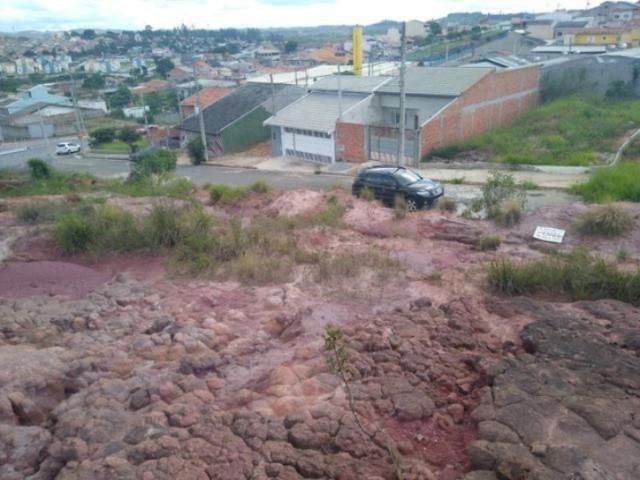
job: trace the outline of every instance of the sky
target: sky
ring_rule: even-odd
[[[557,8],[585,8],[586,0],[535,1],[527,3],[513,0],[275,0],[0,0],[0,31],[13,32],[28,30],[63,30],[83,28],[110,29],[141,29],[148,25],[157,28],[169,28],[183,24],[203,28],[244,27],[283,27],[346,24],[370,24],[384,19],[403,20],[419,19],[424,20],[442,17],[451,12],[474,11],[497,13],[517,12],[525,9],[536,12],[553,10]]]

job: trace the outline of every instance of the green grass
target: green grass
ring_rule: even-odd
[[[607,168],[601,169],[592,175],[586,182],[572,186],[572,192],[582,196],[585,201],[595,203],[603,203],[619,201],[625,201],[640,202],[640,163],[622,163],[613,168]]]
[[[119,140],[114,140],[114,141],[106,143],[99,144],[92,147],[92,151],[100,153],[129,153],[130,151],[129,145]],[[149,143],[146,138],[142,138],[135,143],[139,150],[149,147]]]
[[[633,272],[618,270],[616,266],[596,256],[591,256],[585,249],[578,249],[567,255],[556,255],[542,259],[525,262],[518,262],[504,257],[491,262],[488,268],[488,279],[490,287],[497,292],[509,295],[525,295],[539,293],[562,295],[574,301],[585,300],[614,299],[640,307],[640,270]]]
[[[493,234],[487,234],[480,237],[478,241],[478,248],[483,251],[496,250],[500,247],[501,243],[501,239],[499,235]]]
[[[103,180],[88,174],[63,172],[52,168],[49,178],[40,179],[34,178],[25,171],[11,170],[0,170],[0,198],[28,196],[73,194],[93,192],[109,192],[121,195],[135,197],[154,197],[189,198],[195,187],[191,181],[185,178],[169,173],[153,176],[144,176],[136,180],[125,180],[119,179]]]
[[[630,214],[621,208],[614,205],[607,205],[598,207],[579,215],[574,225],[577,231],[584,235],[614,237],[622,235],[633,227],[633,219]]]
[[[268,193],[274,189],[266,182],[262,180],[258,180],[247,186],[235,187],[224,184],[216,184],[208,186],[210,201],[211,205],[231,205],[235,204],[248,196],[252,193]]]
[[[489,153],[492,161],[511,164],[566,165],[582,166],[591,165],[598,162],[598,153],[610,154],[616,151],[616,141],[635,125],[640,125],[640,101],[619,101],[608,99],[565,98],[544,104],[525,114],[514,122],[512,126],[492,130],[463,142],[434,150],[432,156],[451,158],[459,153],[474,150],[479,150]]]

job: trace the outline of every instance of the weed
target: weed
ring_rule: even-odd
[[[631,257],[630,256],[629,252],[623,249],[619,249],[616,255],[616,258],[617,262],[621,263],[625,263],[629,261]]]
[[[64,216],[58,221],[55,232],[55,240],[61,252],[66,255],[71,255],[77,253],[85,252],[94,240],[95,232],[91,225],[79,214],[74,212]]]
[[[606,203],[612,201],[625,201],[640,202],[640,183],[638,180],[640,177],[640,163],[622,163],[612,168],[607,168],[596,171],[586,182],[574,185],[571,187],[572,192],[581,195],[587,202],[602,203]]]
[[[248,187],[249,192],[265,194],[270,192],[273,191],[273,187],[267,182],[263,180],[258,180],[254,182]]]
[[[17,207],[16,212],[16,218],[22,223],[31,225],[49,222],[54,220],[56,212],[56,205],[48,202],[31,202],[25,203]]]
[[[464,184],[465,180],[465,177],[455,177],[446,182],[454,185],[460,185]]]
[[[286,282],[291,273],[291,264],[289,259],[285,257],[261,255],[255,252],[247,252],[237,259],[232,266],[232,270],[242,282],[262,285],[277,282]]]
[[[29,172],[30,177],[33,182],[37,182],[50,179],[53,175],[53,170],[51,166],[43,160],[35,158],[31,158],[33,159],[28,160],[27,165]]]
[[[636,306],[640,306],[640,270],[633,272],[621,271],[598,256],[592,256],[584,249],[577,249],[566,255],[557,255],[543,259],[519,263],[507,258],[500,258],[491,262],[488,268],[488,283],[495,291],[510,295],[521,295],[545,292],[564,295],[573,300],[595,300],[608,298],[632,304]]]
[[[368,201],[374,201],[375,199],[375,195],[373,191],[367,187],[364,187],[360,192],[358,196],[363,200]]]
[[[492,210],[492,218],[500,225],[510,228],[519,223],[523,215],[523,207],[520,201],[513,199],[507,199],[499,208]]]
[[[226,205],[231,205],[243,199],[247,194],[247,190],[242,187],[233,187],[223,184],[216,184],[209,187],[210,204],[215,205],[219,204]]]
[[[626,211],[619,207],[612,205],[606,205],[591,210],[579,215],[574,225],[577,231],[584,235],[593,235],[611,237],[620,236],[631,228],[633,223],[633,219]]]
[[[454,198],[448,197],[444,197],[442,198],[441,198],[438,205],[441,210],[446,211],[450,213],[455,213],[457,210],[457,203]]]
[[[488,234],[480,237],[478,241],[478,247],[483,251],[496,250],[500,247],[501,243],[501,239],[499,235],[493,234]]]
[[[405,218],[408,212],[408,208],[406,200],[404,195],[396,195],[394,199],[394,215],[396,219],[400,220]]]
[[[525,180],[519,183],[519,185],[522,190],[536,190],[540,188],[536,183],[530,180]]]

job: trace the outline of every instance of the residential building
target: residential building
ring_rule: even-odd
[[[606,26],[600,27],[582,29],[575,32],[573,40],[573,44],[578,45],[590,45],[613,46],[619,44],[625,44],[628,46],[638,46],[640,43],[640,27],[631,27]]]
[[[624,22],[640,15],[640,5],[631,2],[621,1],[617,2],[611,1],[604,1],[601,5],[584,11],[584,16],[594,17],[597,23],[600,24],[610,22]]]
[[[307,96],[279,112],[265,123],[274,128],[272,136],[274,154],[282,154],[312,161],[327,163],[339,160],[361,162],[369,160],[396,161],[399,147],[400,103],[399,78],[364,77],[340,78],[342,95],[337,94],[337,76],[319,81]],[[414,164],[434,149],[464,140],[487,130],[508,124],[537,103],[539,94],[539,64],[523,67],[499,69],[488,67],[408,68],[406,76],[405,149],[402,163]]]
[[[214,102],[203,110],[203,115],[210,156],[220,156],[245,150],[260,142],[269,139],[269,129],[262,123],[268,118],[305,94],[305,89],[289,85],[248,84],[236,89]],[[200,133],[200,127],[198,115],[194,115],[184,120],[178,127],[183,133],[182,141],[184,145],[190,138],[197,138]]]
[[[262,47],[256,49],[254,53],[255,60],[259,63],[266,66],[275,66],[279,64],[281,59],[280,51],[274,48]]]
[[[406,36],[412,38],[419,39],[426,38],[427,34],[427,30],[426,27],[425,22],[417,20],[412,20],[407,22],[406,23]]]
[[[321,163],[332,163],[336,161],[336,126],[340,118],[359,107],[363,107],[372,97],[373,92],[392,78],[382,77],[331,76],[318,81],[311,89],[310,93],[280,111],[264,123],[272,129],[272,152],[274,156],[288,156]]]
[[[166,80],[152,79],[142,84],[132,88],[130,88],[130,92],[135,95],[147,94],[153,92],[158,92],[166,89],[170,86]]]
[[[169,83],[173,85],[183,83],[190,80],[194,77],[192,68],[181,66],[177,66],[169,71],[167,77]]]
[[[576,21],[573,20],[569,21],[565,21],[556,23],[554,30],[554,39],[561,41],[566,45],[575,43],[575,34],[579,31],[589,26],[589,20],[584,20]]]
[[[200,104],[204,109],[234,90],[231,88],[213,87],[211,88],[206,88],[200,91]],[[183,119],[195,114],[199,113],[198,104],[198,95],[195,94],[183,100],[180,104],[180,112]]]
[[[17,74],[17,68],[15,63],[13,62],[0,62],[0,73],[7,75],[12,76]]]
[[[22,57],[15,60],[16,68],[16,75],[28,75],[41,72],[41,68],[40,64],[33,59],[28,57]]]
[[[67,97],[51,94],[45,85],[38,85],[26,91],[21,98],[7,105],[6,108],[9,114],[13,114],[37,104],[47,104],[65,106],[72,104],[71,100]]]
[[[537,38],[544,40],[553,40],[555,34],[554,29],[556,22],[553,20],[532,20],[526,22],[526,28],[528,35],[532,37]]]

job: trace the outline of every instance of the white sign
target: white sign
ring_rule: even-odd
[[[566,231],[564,230],[546,227],[537,227],[535,232],[533,236],[535,239],[547,242],[560,244],[563,242]]]

